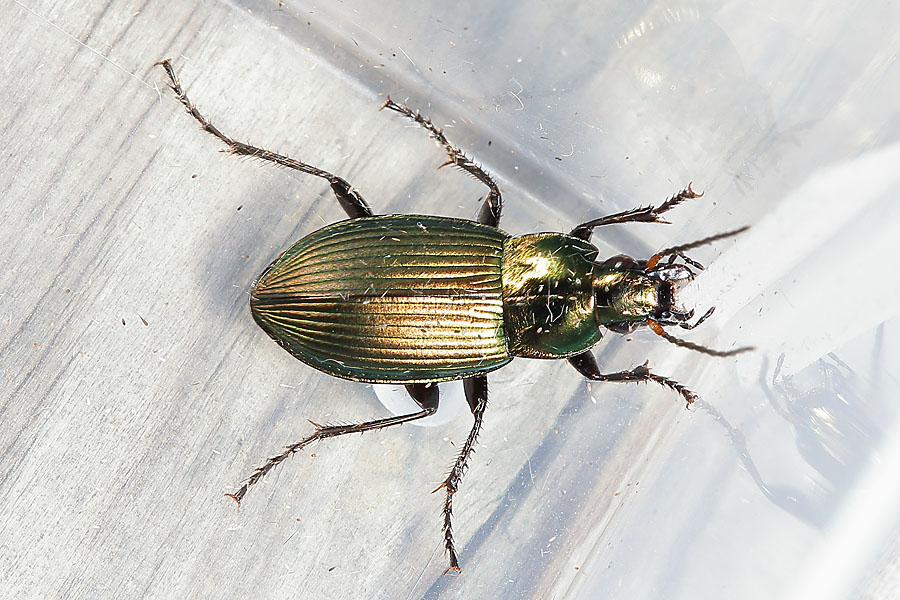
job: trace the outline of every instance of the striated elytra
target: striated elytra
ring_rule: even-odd
[[[426,417],[436,412],[439,400],[437,382],[462,379],[474,424],[441,488],[445,490],[443,534],[451,570],[460,571],[452,530],[452,503],[481,427],[488,397],[487,374],[518,357],[566,360],[590,381],[655,382],[676,391],[689,406],[698,396],[674,380],[651,372],[645,364],[624,372],[602,373],[590,350],[606,330],[624,334],[644,325],[674,344],[715,356],[731,356],[751,348],[717,351],[674,337],[663,326],[692,329],[704,321],[713,309],[692,323],[693,311],[677,307],[676,291],[704,267],[684,252],[740,233],[745,227],[663,250],[643,261],[622,255],[602,260],[589,240],[596,227],[632,222],[667,223],[660,216],[685,200],[700,197],[689,186],[660,205],[634,209],[583,223],[569,232],[510,236],[498,228],[503,198],[493,178],[456,148],[428,119],[389,98],[383,106],[421,125],[447,154],[447,162],[478,179],[489,189],[476,221],[428,215],[374,215],[360,193],[341,177],[291,158],[231,139],[202,116],[184,92],[169,60],[160,62],[178,99],[203,129],[225,143],[231,153],[261,159],[327,180],[349,218],[311,233],[288,248],[259,277],[249,294],[252,317],[271,338],[305,364],[336,377],[366,382],[403,384],[421,411],[352,425],[316,426],[314,433],[267,460],[230,497],[240,503],[250,487],[286,458],[316,440],[380,429]]]

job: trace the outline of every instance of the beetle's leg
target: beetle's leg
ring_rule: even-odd
[[[665,377],[652,373],[645,364],[631,370],[608,374],[601,373],[597,362],[591,351],[585,351],[579,354],[569,357],[568,361],[576,370],[589,380],[608,382],[641,382],[652,381],[676,391],[685,399],[687,408],[700,397],[697,394],[675,381]]]
[[[405,386],[410,396],[424,409],[419,412],[361,423],[330,426],[325,426],[309,421],[316,427],[316,433],[298,442],[286,447],[282,453],[267,459],[263,465],[255,469],[245,482],[234,494],[225,494],[239,504],[251,486],[255,484],[271,470],[291,455],[311,443],[319,440],[342,435],[377,430],[427,417],[435,413],[438,407],[438,388],[436,384],[408,384]]]
[[[482,425],[484,412],[487,404],[488,393],[487,377],[482,375],[464,379],[464,387],[467,400],[474,417],[474,423],[465,443],[456,460],[448,476],[435,491],[446,489],[446,494],[443,512],[444,516],[443,530],[445,539],[445,547],[449,554],[450,566],[445,572],[454,571],[460,571],[458,558],[455,548],[452,531],[452,500],[458,489],[459,484],[467,469],[467,462],[470,456],[474,451],[474,446]]]
[[[450,165],[460,168],[486,185],[489,189],[488,195],[485,199],[478,217],[478,222],[496,227],[498,227],[502,209],[502,198],[500,190],[493,178],[463,153],[459,148],[448,141],[441,129],[435,126],[432,122],[417,111],[413,111],[405,105],[399,104],[388,98],[381,109],[387,108],[403,115],[412,120],[428,131],[431,137],[447,152],[449,159],[438,168]]]
[[[341,177],[291,158],[234,140],[224,134],[201,114],[190,100],[183,89],[169,60],[167,59],[156,64],[163,66],[171,80],[170,85],[178,100],[182,103],[189,114],[199,122],[203,130],[217,137],[229,147],[229,152],[236,155],[247,156],[267,161],[322,178],[329,182],[334,193],[341,206],[350,218],[365,217],[372,216],[372,211],[360,193]]]
[[[570,234],[584,240],[589,240],[595,227],[607,225],[634,222],[661,223],[667,224],[669,222],[660,218],[660,216],[686,200],[702,197],[702,193],[698,194],[694,192],[689,183],[688,187],[671,197],[658,207],[651,206],[641,207],[592,220],[582,224],[573,229]]]

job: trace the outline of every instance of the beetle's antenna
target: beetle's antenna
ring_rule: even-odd
[[[666,332],[658,322],[649,318],[648,323],[649,327],[657,334],[665,339],[674,345],[692,350],[708,355],[720,357],[727,357],[756,349],[754,347],[748,346],[726,351],[717,350],[678,338]],[[710,314],[709,312],[700,319],[703,320]]]
[[[735,236],[749,229],[749,225],[740,228],[711,236],[697,241],[664,249],[652,256],[645,265],[645,269],[649,270],[654,268],[662,258],[671,255],[681,255],[686,251],[724,239]]]

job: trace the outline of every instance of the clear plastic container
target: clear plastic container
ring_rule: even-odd
[[[493,396],[484,443],[459,495],[457,525],[465,572],[459,578],[441,578],[439,554],[403,594],[428,597],[579,598],[845,598],[861,592],[898,525],[896,370],[900,287],[892,262],[900,249],[898,69],[889,40],[899,15],[894,4],[630,3],[465,6],[453,10],[356,5],[316,6],[315,53],[357,84],[361,95],[386,92],[423,110],[499,178],[507,202],[502,226],[508,231],[565,230],[588,218],[660,201],[691,181],[706,195],[669,214],[672,226],[629,225],[596,232],[601,252],[646,256],[654,250],[750,223],[749,233],[693,254],[711,267],[684,296],[700,308],[717,304],[715,317],[687,337],[713,346],[756,345],[754,354],[719,360],[673,347],[648,332],[608,339],[597,351],[603,365],[618,371],[649,359],[654,370],[675,377],[704,396],[695,410],[685,412],[677,397],[657,387],[586,384],[567,365],[524,361],[491,377]],[[299,45],[312,45],[300,11],[278,23]],[[471,217],[477,206],[473,198],[460,213],[437,201],[434,211]],[[422,152],[421,132],[414,131],[395,142]],[[414,196],[428,197],[431,178]]]
[[[528,598],[715,599],[893,597],[900,507],[898,392],[900,282],[894,262],[900,253],[900,61],[896,61],[900,4],[885,2],[479,2],[460,3],[235,1],[230,3],[164,4],[57,12],[11,6],[17,29],[43,42],[13,43],[16,88],[8,118],[13,164],[32,187],[10,189],[31,201],[2,225],[10,244],[4,277],[28,272],[30,281],[3,297],[7,336],[4,372],[16,395],[2,397],[4,556],[9,592],[21,597]],[[605,227],[593,236],[602,255],[650,256],[655,250],[750,224],[748,233],[690,253],[709,269],[682,293],[684,303],[718,310],[701,328],[677,335],[715,348],[754,345],[757,351],[722,360],[675,347],[649,331],[608,335],[595,351],[602,368],[615,372],[644,363],[702,395],[690,411],[676,394],[656,385],[587,384],[565,361],[518,360],[491,375],[486,425],[455,503],[454,529],[463,572],[444,576],[439,485],[472,424],[467,409],[435,427],[408,427],[326,441],[288,460],[249,492],[239,511],[224,497],[267,456],[310,433],[313,422],[361,421],[387,415],[371,386],[329,378],[293,360],[253,324],[245,305],[251,278],[300,236],[344,216],[321,180],[216,153],[222,145],[198,128],[163,88],[165,74],[151,62],[171,56],[191,99],[226,134],[336,172],[360,189],[375,211],[474,217],[485,191],[479,183],[439,165],[445,158],[422,131],[380,107],[386,95],[417,108],[498,179],[506,202],[501,226],[506,232],[564,231],[598,216],[663,201],[690,183],[705,195],[667,214],[672,224]],[[38,123],[46,144],[28,140],[26,123]],[[41,265],[15,264],[39,253]]]

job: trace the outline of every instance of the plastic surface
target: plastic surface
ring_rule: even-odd
[[[5,536],[0,552],[5,593],[23,597],[607,598],[847,598],[866,589],[900,525],[898,391],[900,284],[893,261],[900,253],[900,67],[896,35],[900,6],[887,2],[722,2],[310,3],[285,1],[184,4],[147,2],[140,10],[99,3],[80,8],[18,2],[3,9],[12,58],[2,113],[10,165],[1,173],[8,204],[0,230],[8,245],[1,281],[3,374],[8,384],[0,400],[0,513]],[[688,412],[677,395],[658,386],[586,384],[565,362],[517,360],[492,375],[484,433],[455,503],[455,529],[463,573],[443,577],[440,494],[432,494],[469,430],[471,418],[464,408],[440,427],[409,427],[324,442],[294,457],[250,490],[239,511],[224,497],[266,457],[311,432],[308,422],[353,422],[386,415],[370,386],[328,378],[292,359],[251,322],[245,294],[255,275],[300,236],[343,217],[326,185],[303,175],[223,155],[164,88],[164,74],[152,62],[171,56],[193,101],[227,134],[335,171],[359,188],[376,211],[475,216],[484,186],[440,165],[444,157],[420,129],[378,108],[386,94],[422,111],[497,178],[504,195],[504,231],[564,231],[598,216],[662,201],[691,182],[706,194],[668,214],[671,224],[610,226],[593,237],[602,255],[649,256],[654,251],[750,223],[741,237],[690,253],[709,268],[682,296],[684,303],[718,310],[700,329],[672,333],[714,347],[754,344],[755,353],[721,360],[673,347],[650,331],[608,336],[595,350],[602,367],[615,372],[641,363],[690,387],[704,398]]]
[[[635,335],[625,351],[603,356],[618,369],[650,356],[655,369],[684,381],[706,398],[694,413],[661,412],[658,404],[678,399],[661,390],[590,386],[595,408],[578,391],[557,419],[566,464],[601,464],[624,452],[623,467],[591,480],[558,478],[529,462],[535,480],[550,483],[556,493],[541,494],[541,513],[557,527],[523,536],[513,552],[520,557],[504,597],[576,597],[671,598],[848,597],[867,579],[897,520],[896,452],[896,363],[900,285],[890,266],[899,249],[900,134],[896,101],[900,77],[885,23],[898,23],[898,9],[890,4],[654,3],[632,7],[623,2],[521,7],[512,16],[457,10],[452,15],[410,10],[402,21],[426,28],[412,36],[391,11],[360,6],[334,12],[331,31],[352,39],[361,63],[372,70],[384,59],[390,74],[371,85],[371,72],[362,67],[360,80],[378,91],[394,76],[393,97],[471,122],[455,139],[499,177],[507,200],[503,226],[513,231],[566,228],[588,218],[662,200],[692,179],[706,196],[669,215],[673,227],[630,225],[594,235],[601,245],[643,257],[650,250],[747,224],[753,225],[710,268],[683,297],[702,306],[718,304],[716,316],[692,337],[712,345],[753,343],[756,353],[718,361],[667,346],[648,334]],[[604,410],[603,422],[583,435],[565,427],[567,409],[588,423]],[[634,424],[634,411],[659,410],[660,420]],[[613,492],[617,500],[596,511],[594,495]],[[638,443],[622,444],[629,434],[647,436]]]

